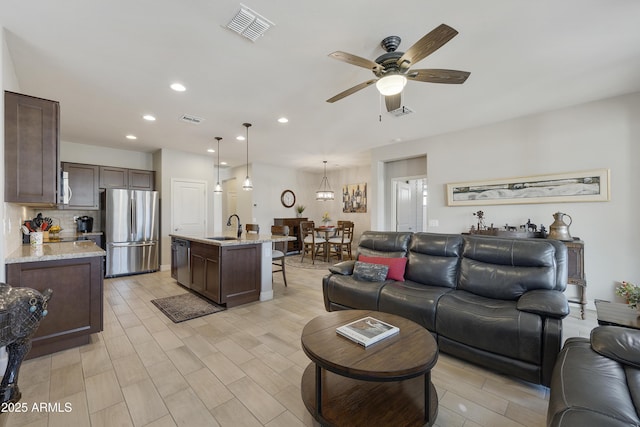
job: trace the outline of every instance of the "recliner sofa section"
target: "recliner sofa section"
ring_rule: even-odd
[[[554,364],[560,349],[562,334],[562,320],[570,311],[564,294],[567,278],[567,249],[561,242],[543,239],[509,239],[469,235],[425,233],[383,232],[368,231],[362,234],[356,255],[408,258],[403,281],[389,280],[374,282],[360,280],[353,275],[354,261],[342,262],[330,268],[331,273],[323,278],[324,307],[329,311],[343,309],[370,309],[397,314],[421,324],[434,335],[441,351],[482,366],[538,384],[549,385]]]

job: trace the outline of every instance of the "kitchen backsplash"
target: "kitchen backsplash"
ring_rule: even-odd
[[[93,217],[93,232],[98,232],[103,231],[100,211],[93,210],[89,211],[75,210],[50,210],[37,208],[29,210],[31,216],[24,219],[30,219],[36,217],[38,213],[42,213],[42,217],[52,217],[54,225],[59,224],[62,229],[62,233],[70,233],[76,231],[76,224],[74,221],[74,216],[88,216]]]

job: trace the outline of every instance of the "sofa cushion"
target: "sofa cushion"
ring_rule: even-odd
[[[409,248],[407,271],[405,275],[406,279],[427,285],[455,288],[457,280],[457,274],[463,242],[461,235],[428,233],[415,233],[412,237]]]
[[[479,295],[495,299],[516,300],[525,292],[536,289],[556,289],[556,246],[543,239],[509,239],[473,237],[467,236],[464,239],[463,256],[460,266],[460,272],[458,288]]]
[[[380,291],[384,285],[391,281],[375,282],[371,282],[358,280],[351,276],[333,275],[327,283],[326,290],[328,296],[328,300],[341,306],[366,310],[378,310],[378,303]]]
[[[590,338],[592,349],[598,353],[614,360],[620,363],[631,366],[636,368],[640,368],[640,331],[623,327],[609,326],[600,326],[592,330]]]
[[[358,245],[356,257],[362,254],[366,256],[399,257],[405,257],[407,253],[409,243],[412,233],[410,232],[393,232],[371,231],[366,231],[361,236]]]
[[[388,266],[387,279],[399,281],[405,281],[404,276],[407,258],[403,257],[394,258],[384,257],[371,257],[363,255],[359,255],[358,260],[363,262],[370,263],[379,264]]]
[[[536,364],[541,364],[542,332],[542,319],[538,315],[517,310],[515,301],[500,300],[488,298],[459,290],[453,290],[442,296],[439,300],[437,309],[436,328],[436,333],[450,339],[473,347],[491,352],[498,352],[508,357]]]
[[[551,426],[599,426],[638,425],[640,421],[637,414],[635,403],[629,391],[629,385],[637,390],[637,369],[631,369],[632,374],[619,363],[592,350],[589,339],[574,337],[566,340],[565,344],[557,359],[552,376],[547,422]]]
[[[387,285],[380,291],[379,306],[379,311],[395,314],[412,320],[421,325],[430,331],[435,332],[435,327],[437,303],[441,296],[450,291],[448,288],[429,286],[410,281],[403,282],[394,282]]]
[[[374,282],[381,282],[386,280],[389,269],[389,265],[375,264],[373,263],[356,261],[354,267],[353,274],[354,278],[358,280],[362,280]]]

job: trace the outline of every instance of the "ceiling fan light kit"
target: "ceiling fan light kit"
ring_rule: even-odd
[[[422,82],[452,84],[463,84],[471,73],[464,71],[441,69],[411,69],[411,67],[437,50],[458,34],[456,30],[445,24],[441,24],[412,45],[406,52],[396,51],[401,41],[399,36],[390,36],[383,39],[380,45],[386,52],[378,57],[374,61],[341,51],[332,52],[329,56],[335,59],[372,71],[376,78],[363,82],[344,91],[327,100],[330,103],[338,101],[375,83],[377,88],[381,95],[385,96],[385,103],[387,111],[391,112],[401,107],[402,103],[401,94],[408,80]]]
[[[381,95],[386,96],[390,96],[398,94],[403,90],[407,82],[407,78],[405,76],[398,74],[391,74],[383,77],[376,82],[376,86]]]

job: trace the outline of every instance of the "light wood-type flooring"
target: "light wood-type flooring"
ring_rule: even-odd
[[[317,426],[299,397],[302,371],[310,362],[299,346],[302,327],[312,318],[325,312],[320,281],[327,271],[287,267],[288,287],[284,288],[281,273],[274,274],[274,300],[253,303],[175,325],[151,304],[149,300],[185,292],[166,272],[162,272],[105,280],[104,331],[92,336],[92,344],[24,362],[20,373],[19,384],[23,394],[21,403],[26,412],[8,414],[8,426],[96,426],[230,426]],[[439,399],[438,426],[544,426],[549,389],[511,379],[441,354],[432,375]],[[565,336],[587,336],[596,323],[594,312],[588,312],[588,320],[579,320],[576,307],[572,307],[573,312],[564,322]],[[50,407],[35,411],[42,403]]]

